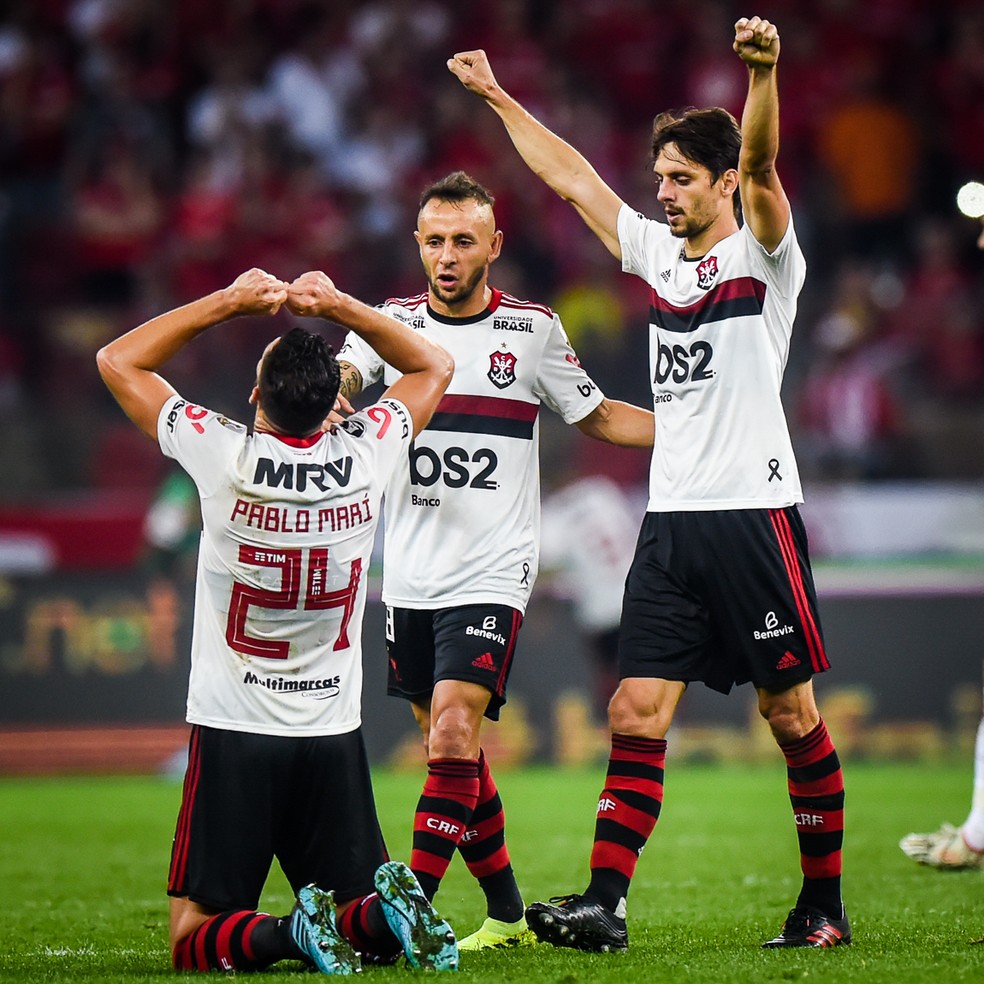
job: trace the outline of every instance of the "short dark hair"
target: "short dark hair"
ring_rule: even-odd
[[[472,200],[493,207],[495,199],[487,189],[463,171],[459,170],[454,172],[428,186],[422,193],[419,201],[418,214],[430,200],[436,200],[457,203]]]
[[[701,109],[691,108],[660,113],[653,122],[651,151],[653,163],[667,143],[673,143],[689,161],[707,168],[714,183],[728,170],[738,168],[741,143],[741,129],[732,113],[720,107]],[[740,199],[737,193],[734,197],[736,215],[740,214]]]
[[[300,327],[295,327],[285,334],[263,359],[259,370],[258,386],[263,414],[275,426],[289,436],[305,436],[318,429],[334,405],[340,387],[340,370],[332,348],[323,337]]]

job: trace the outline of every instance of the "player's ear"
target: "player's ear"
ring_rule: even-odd
[[[260,395],[258,386],[254,386],[252,390],[248,401],[250,405],[259,405],[259,399]]]
[[[500,254],[503,241],[503,234],[501,230],[496,230],[492,237],[490,247],[488,262],[490,263],[497,259]]]
[[[722,175],[720,179],[723,194],[732,195],[738,193],[738,173],[736,169],[728,169]]]

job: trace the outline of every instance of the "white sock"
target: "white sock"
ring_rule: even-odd
[[[984,852],[984,717],[982,717],[977,733],[975,745],[974,772],[974,792],[971,812],[961,828],[961,832],[967,844],[974,850]]]

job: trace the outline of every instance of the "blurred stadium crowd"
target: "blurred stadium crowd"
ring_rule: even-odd
[[[78,489],[154,488],[165,464],[111,403],[96,375],[93,358],[98,345],[146,317],[218,287],[254,264],[287,279],[317,267],[367,302],[418,292],[425,286],[411,234],[421,187],[459,167],[491,188],[506,247],[491,279],[495,285],[556,307],[586,367],[611,395],[647,405],[645,286],[624,275],[572,211],[526,170],[493,114],[461,89],[444,65],[454,51],[484,46],[501,83],[587,155],[623,199],[651,216],[658,211],[648,163],[648,125],[660,108],[718,104],[740,115],[747,73],[729,47],[736,15],[758,13],[777,22],[781,35],[782,173],[810,268],[787,378],[787,405],[804,474],[808,479],[977,478],[984,471],[984,258],[974,251],[977,224],[955,212],[954,193],[964,180],[984,178],[984,7],[979,0],[770,0],[752,5],[703,0],[492,0],[482,3],[402,0],[7,0],[0,15],[0,461],[0,500]],[[188,396],[243,419],[258,346],[279,329],[266,321],[210,334],[182,355],[170,376]]]

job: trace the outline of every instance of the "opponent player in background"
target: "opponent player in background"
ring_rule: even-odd
[[[497,84],[483,51],[465,52],[448,61],[449,69],[500,116],[513,143],[530,168],[575,208],[626,271],[641,277],[652,287],[650,369],[657,423],[647,511],[626,585],[619,641],[620,683],[608,709],[612,740],[607,780],[599,801],[587,891],[531,905],[526,918],[537,936],[552,943],[595,951],[627,948],[626,897],[639,856],[657,821],[662,804],[667,731],[686,686],[696,680],[722,692],[750,680],[756,688],[759,708],[785,758],[803,876],[800,893],[781,930],[765,947],[830,947],[851,942],[851,933],[841,897],[844,784],[838,758],[815,703],[811,676],[827,668],[804,529],[796,505],[803,498],[779,392],[805,266],[776,167],[779,125],[776,68],[780,45],[776,26],[755,16],[737,21],[733,47],[749,70],[749,86],[741,126],[722,108],[660,114],[654,122],[652,147],[657,196],[667,222],[651,221],[625,204],[577,151],[539,123]]]
[[[973,794],[971,810],[964,822],[958,827],[946,822],[936,831],[929,833],[909,833],[900,842],[900,847],[905,854],[920,863],[941,869],[955,870],[984,868],[984,715],[978,726],[975,744]],[[978,248],[984,250],[984,216],[980,216],[981,229],[977,241]]]
[[[503,245],[489,192],[460,171],[427,188],[420,199],[416,236],[429,289],[415,297],[389,300],[381,309],[452,352],[455,375],[430,424],[415,440],[387,488],[382,595],[387,608],[388,693],[410,700],[428,755],[427,778],[415,813],[411,866],[429,899],[433,898],[457,848],[487,897],[488,919],[459,945],[465,950],[529,941],[523,903],[505,843],[503,807],[480,742],[482,718],[499,719],[519,630],[537,572],[539,512],[538,418],[543,403],[591,437],[625,446],[652,447],[654,418],[650,411],[606,399],[580,365],[557,316],[546,306],[518,299],[488,285],[489,269]],[[401,370],[351,334],[340,352],[343,396],[350,397],[380,378],[393,385]]]
[[[188,765],[169,874],[171,952],[176,970],[254,970],[284,958],[303,959],[327,975],[358,972],[359,952],[385,959],[404,951],[411,965],[453,970],[459,958],[451,928],[433,911],[406,865],[388,861],[377,819],[361,730],[361,630],[366,594],[366,576],[385,480],[404,457],[412,437],[427,423],[451,377],[453,363],[445,351],[399,323],[343,294],[321,273],[307,273],[289,285],[256,268],[241,275],[231,286],[151,320],[105,346],[97,355],[100,374],[127,415],[193,478],[201,499],[203,530],[199,554],[187,718],[192,725]],[[256,407],[253,431],[178,395],[156,371],[199,334],[239,315],[274,315],[284,303],[294,314],[331,318],[349,328],[404,373],[380,400],[329,433],[321,429],[338,393],[339,371],[333,353],[322,337],[298,327],[270,343],[262,354],[250,400]],[[277,918],[255,911],[273,857],[277,857],[298,899],[289,917]]]

